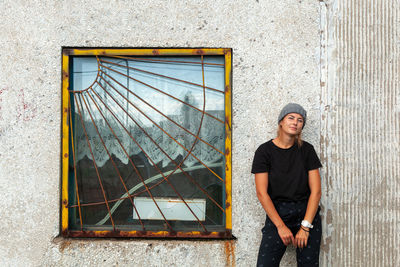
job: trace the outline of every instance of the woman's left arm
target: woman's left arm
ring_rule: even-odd
[[[308,172],[309,176],[308,180],[311,193],[308,201],[306,213],[304,219],[311,223],[314,219],[316,212],[317,212],[321,196],[321,180],[319,172],[319,169],[315,169]]]
[[[317,212],[321,196],[321,181],[319,171],[319,169],[315,169],[308,172],[309,176],[308,180],[311,193],[308,202],[306,212],[304,219],[311,223],[313,222],[316,212]],[[296,243],[298,247],[302,248],[308,245],[307,244],[309,233],[304,230],[303,227],[300,227],[299,231],[296,235]]]

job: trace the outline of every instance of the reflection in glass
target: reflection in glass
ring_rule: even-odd
[[[72,90],[77,91],[91,87],[86,91],[79,93],[71,93],[71,104],[73,118],[75,162],[78,186],[81,208],[82,222],[86,230],[100,229],[111,230],[113,223],[118,230],[169,230],[182,231],[195,230],[220,231],[224,230],[224,160],[225,132],[224,117],[225,113],[224,100],[224,57],[214,56],[204,56],[204,62],[223,65],[204,65],[204,77],[206,89],[203,89],[202,64],[153,61],[151,59],[174,61],[201,62],[201,57],[157,58],[145,57],[141,59],[117,58],[105,57],[97,59],[92,57],[74,57],[73,62]],[[70,214],[70,224],[76,229],[80,229],[80,217],[78,213],[77,198],[73,172],[70,173],[72,207]],[[168,201],[177,203],[177,207],[189,209],[178,213],[185,217],[169,219],[167,224],[162,217],[162,208],[167,215]],[[140,211],[148,201],[153,201],[154,205],[147,206],[141,221]],[[195,216],[199,211],[206,214]],[[146,186],[150,189],[151,195],[146,191]],[[157,199],[160,204],[157,209]],[[155,215],[150,217],[152,211]]]

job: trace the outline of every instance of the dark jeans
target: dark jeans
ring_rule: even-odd
[[[278,267],[286,248],[281,239],[275,226],[267,216],[265,224],[262,230],[263,235],[259,251],[257,263],[257,267]],[[319,213],[319,208],[312,223],[314,227],[310,231],[307,246],[302,249],[298,248],[296,249],[297,263],[298,266],[319,266],[319,254],[322,230],[321,225],[321,219]],[[304,218],[307,206],[307,201],[303,201],[299,202],[273,202],[278,213],[286,225],[291,231],[294,237],[300,228],[301,222]]]

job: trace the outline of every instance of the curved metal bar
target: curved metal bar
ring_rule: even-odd
[[[109,205],[107,201],[107,197],[106,197],[102,182],[100,176],[95,160],[95,159],[90,143],[86,130],[83,119],[78,102],[76,98],[75,97],[75,101],[78,108],[78,111],[80,118],[83,130],[84,130],[85,135],[88,145],[92,158],[93,162],[96,172],[98,179],[102,192],[104,200],[105,200],[108,212],[110,214],[110,218],[114,232],[115,230],[115,225],[112,217],[110,211]]]
[[[148,138],[160,149],[162,153],[166,155],[171,162],[175,165],[178,166],[178,162],[177,164],[168,154],[165,150],[160,147],[157,143],[140,125],[137,121],[128,114],[129,118],[133,121]],[[195,184],[206,196],[224,212],[224,209],[218,204],[216,200],[215,200],[197,183],[192,176],[190,176],[187,172],[183,171],[182,167],[179,167],[183,172],[185,176],[191,180],[193,184]],[[100,110],[100,109],[96,102],[88,92],[88,95],[96,106],[99,111],[105,122],[109,122],[107,120]],[[110,108],[101,100],[97,94],[96,93],[97,96],[110,113],[114,115]],[[114,133],[113,131],[112,131],[115,138],[119,139],[118,138]],[[118,120],[121,125],[122,126],[123,126],[120,122],[119,120]],[[153,188],[154,184],[150,189]],[[112,100],[116,101],[115,99]],[[159,183],[155,184],[158,185]]]
[[[76,190],[78,206],[79,210],[80,226],[82,232],[83,230],[83,224],[81,211],[81,207],[79,193],[77,177],[76,168],[76,161],[75,152],[73,135],[72,122],[72,116],[70,96],[69,96],[68,100],[69,108],[68,106],[69,112],[69,119],[71,135],[71,144],[73,155],[74,173],[74,177]]]
[[[171,226],[168,222],[158,205],[153,196],[150,190],[144,182],[144,180],[136,166],[130,158],[129,155],[124,147],[117,137],[117,140],[127,157],[129,161],[133,167],[135,171],[138,175],[142,182],[147,192],[153,201],[160,213],[164,219],[165,223],[167,224],[171,231],[174,231]],[[95,92],[96,91],[91,91],[95,93],[98,98],[101,99]],[[113,128],[107,123],[108,127],[111,129]],[[101,86],[99,83],[98,84]]]
[[[200,133],[203,122],[204,116],[204,112],[206,103],[205,88],[204,68],[203,59],[203,55],[201,55],[202,69],[203,88],[203,111],[201,119],[198,130],[196,135],[198,136]],[[198,140],[197,138],[193,143],[192,146],[184,158],[179,164],[179,165],[175,167],[175,168],[170,175],[172,175],[183,163],[188,157],[191,153],[195,146]]]
[[[123,125],[120,121],[120,120],[115,117],[117,116],[114,116],[124,129],[130,137],[144,154],[148,159],[156,170],[163,176],[163,178],[169,185],[181,200],[182,200],[189,210],[197,220],[200,225],[201,225],[205,232],[207,232],[207,230],[203,224],[201,222],[197,216],[186,202],[179,192],[176,189],[170,182],[168,179],[169,175],[168,177],[165,177],[161,170],[158,167],[151,158],[136,140]],[[155,201],[154,198],[153,201]]]
[[[196,135],[180,125],[176,122],[167,116],[159,110],[139,96],[131,91],[108,74],[101,70],[101,72],[111,79],[119,85],[130,92],[131,93],[158,113],[170,121],[178,127],[185,131],[191,135],[205,144],[209,146],[222,155],[224,155],[224,153],[199,137],[199,134],[200,130]],[[113,87],[114,90],[126,100],[130,103],[131,102],[117,90]],[[200,125],[202,124],[204,116],[205,107],[203,107],[203,110]],[[102,78],[107,84],[111,84],[108,81],[103,78]],[[204,96],[205,99],[205,93],[203,90]],[[135,108],[137,107],[132,104]]]
[[[93,86],[97,81],[100,76],[100,65],[99,58],[100,57],[96,56],[98,69],[97,72],[96,78],[95,79],[91,85],[85,89],[81,90],[76,90],[78,91],[72,90],[67,90],[70,92],[75,94],[76,93],[80,93],[88,91],[90,89],[94,89],[92,88]]]
[[[130,193],[132,197],[135,197],[147,191],[141,191],[137,193],[133,193],[141,187],[143,187],[143,184],[137,184],[129,190]],[[175,174],[180,173],[186,171],[192,171],[203,168],[202,166],[192,166],[194,167],[184,168],[176,171]],[[108,203],[112,203],[122,201],[129,198],[126,193],[119,198],[113,199],[108,200]],[[145,183],[148,184],[163,177],[159,174],[157,174],[145,180]],[[104,200],[99,202],[85,203],[81,203],[81,207],[88,206],[101,205],[105,204]],[[209,167],[220,167],[220,165],[218,164],[213,164]],[[160,183],[157,183],[152,186],[149,186],[149,189],[151,189],[158,185]],[[69,208],[74,207],[78,207],[78,205],[70,205]],[[168,175],[173,171],[172,170],[170,171],[164,173]],[[225,211],[219,206],[221,210],[225,213]],[[166,181],[162,179],[161,182],[162,182]]]
[[[168,226],[171,230],[172,231],[174,231],[171,226],[168,222],[158,205],[146,184],[144,184],[145,188],[149,195],[152,199],[160,213],[164,219],[164,220]],[[136,166],[130,158],[129,155],[124,147],[117,137],[117,140],[126,155],[128,159],[131,164],[142,181],[143,184],[144,182],[144,180],[137,168]],[[101,99],[97,94],[95,91],[91,91],[94,92],[99,99]],[[108,127],[111,129],[113,128],[107,123]],[[112,115],[118,120],[113,113]],[[102,85],[98,83],[100,86]]]
[[[201,87],[203,86],[200,84],[195,83],[172,77],[156,73],[140,69],[132,67],[127,66],[128,69],[130,69],[145,73],[173,80],[185,83],[196,86]],[[99,60],[102,62],[104,62],[118,66],[125,67],[127,67],[122,65],[111,61],[107,61],[102,59]],[[211,87],[205,86],[205,88],[210,90],[218,92],[223,94],[226,92]],[[103,64],[100,65],[104,66]]]
[[[157,127],[171,138],[175,142],[186,151],[188,152],[189,150],[176,140],[167,132],[160,126],[149,117],[132,103],[128,100],[127,99],[128,103],[129,103],[135,108]],[[219,179],[224,182],[225,182],[220,176],[213,171],[205,164],[192,153],[190,151],[188,154],[192,155],[196,160],[197,160],[204,166]],[[130,116],[124,109],[121,105],[106,89],[102,87],[102,86],[99,82],[96,84],[100,85],[100,86],[114,101],[114,102],[118,104],[122,110]],[[118,92],[119,91],[110,84],[110,83],[105,80],[104,80],[108,85],[116,91]],[[94,90],[91,92],[95,92]]]
[[[202,69],[203,91],[203,110],[197,109],[197,108],[166,93],[154,87],[154,89],[159,91],[201,112],[202,112],[200,124],[196,135],[195,135],[186,129],[182,128],[190,134],[196,137],[189,151],[175,140],[176,142],[188,152],[182,161],[178,164],[171,158],[165,153],[168,158],[176,165],[175,169],[168,172],[168,176],[166,178],[164,173],[157,166],[136,141],[133,137],[131,137],[157,170],[158,170],[162,178],[173,188],[175,192],[181,199],[194,216],[204,229],[207,232],[206,228],[204,226],[183,198],[179,193],[168,180],[168,177],[177,171],[188,175],[181,166],[190,154],[195,158],[214,174],[223,182],[225,181],[205,165],[196,157],[192,153],[193,150],[199,139],[201,141],[213,148],[220,153],[224,155],[223,153],[211,145],[204,141],[199,137],[205,115],[210,116],[221,122],[223,122],[212,115],[205,112],[206,97],[205,90],[207,88],[205,85],[205,80],[204,65],[218,65],[225,66],[222,64],[204,63],[204,58],[201,54],[201,63],[195,62],[189,62],[183,61],[179,63],[190,63],[201,64]],[[75,98],[82,124],[92,157],[93,161],[100,184],[103,193],[104,199],[107,206],[108,212],[109,219],[111,219],[112,225],[115,232],[115,226],[113,221],[112,214],[115,210],[114,207],[118,207],[120,202],[127,198],[130,199],[135,209],[140,221],[141,221],[139,216],[132,199],[132,196],[124,183],[122,178],[114,162],[113,164],[124,186],[126,192],[123,196],[123,198],[118,199],[116,204],[112,208],[111,214],[109,205],[110,201],[106,199],[105,193],[97,167],[93,153],[84,124],[79,105]],[[129,76],[107,67],[100,63],[100,61],[108,63],[102,60],[97,56],[96,56],[98,67],[97,75],[95,81],[87,88],[83,90],[75,91],[67,90],[75,95],[76,92],[78,97],[82,92],[88,92],[88,96],[92,99],[96,106],[99,110],[101,112],[94,101],[89,92],[91,91],[95,93],[100,100],[101,99],[96,93],[93,87],[97,83],[108,95],[109,93],[102,86],[99,82],[99,77],[108,83],[102,76],[103,73],[119,84],[144,102],[152,107],[152,106],[142,99],[133,93],[127,88],[114,79],[100,68],[100,66],[111,70],[150,87],[153,88],[153,87],[133,78]],[[171,227],[163,214],[158,206],[149,189],[146,182],[150,179],[144,180],[141,176],[139,172],[137,172],[142,180],[142,184],[135,186],[145,187],[164,219],[169,228],[173,231],[172,227]],[[90,112],[84,95],[82,93],[82,98],[88,111],[91,118],[93,124],[111,160],[113,161],[109,152],[101,136]],[[79,199],[79,193],[77,194],[78,200],[79,212],[81,206],[89,206],[85,204],[81,205]],[[137,170],[125,149],[123,148],[124,151],[133,165],[136,171]],[[214,200],[207,193],[204,189],[202,191],[210,198],[208,199]],[[77,180],[76,177],[76,172],[75,170],[76,188],[78,192]],[[169,118],[155,108],[154,109],[165,117]],[[167,78],[176,79],[171,77],[160,75],[159,76]],[[137,69],[137,70],[153,74],[153,73],[142,70]],[[180,61],[163,61],[166,62],[173,62],[177,63]],[[82,219],[80,213],[81,223],[81,231],[82,229]],[[150,119],[148,119],[152,122],[157,126],[158,126],[155,122]],[[222,210],[224,212],[226,211],[215,202]],[[112,64],[119,65],[118,63],[107,62]],[[111,87],[119,93],[118,89],[117,91],[111,84]],[[120,58],[127,58],[133,60],[129,57],[119,57]],[[179,126],[177,123],[170,119],[169,120],[171,121]],[[75,154],[74,156],[74,168],[75,166]],[[119,104],[114,98],[112,99],[118,104]],[[129,100],[128,102],[136,108]],[[70,119],[71,128],[72,126],[71,117]],[[73,207],[77,205],[72,205],[68,207]],[[104,224],[108,219],[107,219],[101,224]],[[200,185],[196,184],[201,189],[202,189]],[[214,89],[217,91],[225,93],[216,89]],[[155,143],[163,152],[165,152]],[[144,226],[141,222],[143,229],[144,231]],[[148,137],[154,141],[149,135]],[[80,97],[79,99],[80,103],[81,101]],[[71,129],[71,135],[72,133],[72,127]],[[128,68],[132,67],[126,66]],[[160,126],[159,128],[163,130]],[[148,135],[145,130],[146,135]],[[163,132],[167,134],[164,130]],[[114,56],[117,58],[118,56]],[[177,79],[175,80],[181,81]],[[142,111],[138,109],[140,112]],[[169,136],[173,139],[169,134]],[[179,167],[180,171],[178,171]],[[195,182],[193,178],[193,182]]]
[[[111,200],[108,202],[117,202],[112,206],[111,210],[112,214],[121,204],[124,200],[128,198],[127,193],[126,193],[121,196],[121,197],[117,199]],[[158,174],[156,175],[151,177],[145,180],[145,184],[147,184],[152,183],[152,182],[163,178],[162,175]],[[203,168],[201,167],[203,166],[195,166],[193,167],[187,168],[176,171],[175,174],[186,171],[192,171]],[[137,184],[129,190],[129,193],[134,196],[137,196],[133,193],[136,191],[141,187],[144,185],[142,184]],[[109,216],[110,215],[106,215],[103,219],[99,221],[96,225],[102,225],[108,220]],[[105,204],[103,202],[99,202],[97,203],[83,204],[84,206]],[[168,175],[172,170],[164,173]],[[216,164],[212,167],[217,167],[220,165]],[[224,209],[223,212],[225,213]],[[75,206],[70,206],[73,207]]]
[[[95,123],[84,96],[83,94],[82,97],[83,100],[89,115],[93,125],[94,126],[97,133],[103,146],[105,149],[111,161],[114,168],[118,175],[123,186],[125,190],[128,194],[129,198],[138,217],[138,219],[140,223],[142,226],[143,231],[145,231],[145,229],[144,225],[136,208],[131,195],[130,196],[129,191],[126,186],[125,182],[124,182],[120,173],[106,146],[104,141]]]
[[[145,61],[150,61],[166,63],[175,63],[192,64],[203,64],[200,62],[184,61],[166,60],[142,58],[132,57],[120,56],[106,55],[102,56],[105,57],[116,58],[131,59],[129,60]],[[205,65],[220,66],[224,66],[224,64],[216,63],[204,63]]]

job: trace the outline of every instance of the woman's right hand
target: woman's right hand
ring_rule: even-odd
[[[277,227],[278,233],[281,239],[285,246],[287,246],[290,244],[296,245],[293,234],[287,226],[283,224],[283,225]]]

